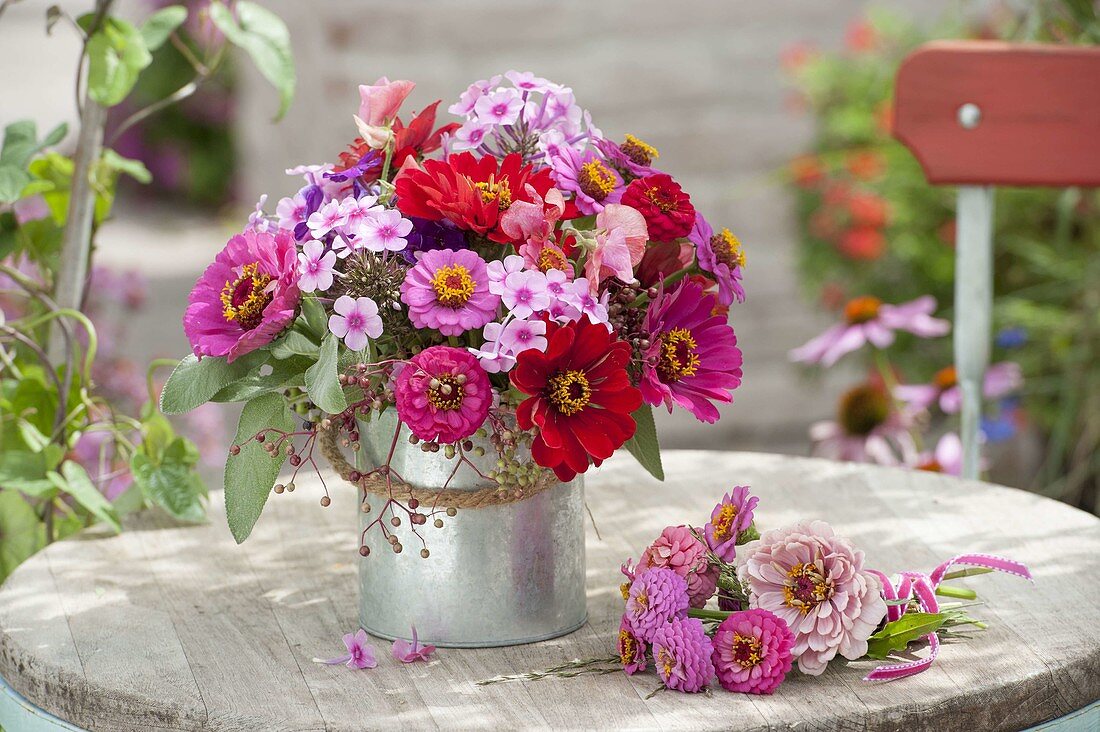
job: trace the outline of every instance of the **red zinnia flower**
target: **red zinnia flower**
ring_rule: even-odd
[[[668,174],[659,173],[635,179],[631,182],[622,196],[621,203],[634,208],[641,212],[646,221],[651,241],[670,241],[688,235],[695,221],[696,213],[689,197]]]
[[[560,480],[568,481],[587,470],[590,462],[598,466],[635,434],[636,425],[631,413],[641,406],[641,394],[630,382],[626,369],[632,350],[629,344],[613,335],[602,325],[591,323],[586,316],[562,327],[552,322],[547,324],[547,349],[543,352],[533,349],[522,352],[511,375],[512,384],[531,397],[520,404],[517,413],[518,424],[522,429],[540,428],[532,446],[532,457],[537,464],[552,469]]]
[[[397,207],[403,214],[433,220],[447,219],[460,228],[472,231],[504,244],[513,240],[499,227],[500,215],[516,201],[535,202],[527,186],[533,188],[541,201],[553,184],[549,169],[534,171],[531,165],[523,165],[520,154],[509,154],[500,163],[492,156],[477,158],[470,152],[450,156],[446,161],[432,160],[424,161],[422,169],[408,169],[396,179]]]

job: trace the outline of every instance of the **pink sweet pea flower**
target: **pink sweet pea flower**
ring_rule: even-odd
[[[935,373],[931,384],[909,385],[899,385],[895,390],[895,396],[917,410],[927,409],[934,403],[938,402],[940,409],[946,414],[957,414],[961,408],[961,391],[958,385],[957,374],[954,366],[948,366]],[[986,370],[983,381],[983,396],[987,399],[998,399],[1018,390],[1022,384],[1022,378],[1020,366],[1013,362],[999,362],[992,365]]]
[[[372,85],[360,85],[361,106],[355,120],[362,136],[372,149],[382,149],[392,134],[390,128],[400,106],[415,86],[414,82],[402,80],[390,82],[387,77],[381,77]]]
[[[350,350],[359,351],[366,347],[368,339],[377,339],[383,333],[383,324],[378,312],[377,304],[370,297],[359,297],[354,299],[347,295],[343,295],[335,301],[333,308],[336,314],[331,315],[329,319],[329,330],[338,337],[343,339],[345,344]]]
[[[425,645],[421,646],[418,641],[417,632],[414,625],[412,628],[412,639],[411,643],[402,639],[395,640],[392,647],[392,654],[395,659],[404,663],[410,663],[418,661],[428,661],[430,656],[436,649],[434,645]]]
[[[596,217],[596,235],[595,244],[588,253],[585,265],[585,275],[594,293],[604,279],[614,276],[624,282],[632,282],[634,278],[633,270],[641,261],[644,255],[648,234],[645,220],[641,213],[631,207],[619,204],[608,204]]]
[[[314,657],[313,662],[331,665],[345,663],[348,668],[356,669],[375,668],[377,663],[373,647],[368,644],[368,637],[364,630],[360,629],[354,634],[348,633],[343,636],[343,640],[348,652],[344,655],[332,659],[324,660]]]
[[[890,346],[895,338],[895,331],[903,330],[924,338],[939,337],[950,331],[950,322],[930,316],[938,306],[933,296],[924,296],[900,305],[884,304],[876,297],[864,296],[850,301],[844,310],[845,322],[833,326],[820,335],[798,348],[791,351],[789,357],[793,361],[831,366],[844,355],[855,351],[868,343],[880,349]]]
[[[337,257],[335,252],[330,250],[326,252],[324,244],[320,241],[310,240],[303,245],[303,251],[298,254],[299,265],[298,270],[299,275],[298,284],[300,290],[304,292],[327,291],[332,285],[334,280],[333,270]]]

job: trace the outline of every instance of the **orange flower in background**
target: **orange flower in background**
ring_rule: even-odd
[[[845,36],[845,45],[850,51],[858,53],[872,50],[877,44],[879,39],[879,35],[876,29],[867,20],[856,20],[849,24]]]
[[[848,211],[854,224],[867,227],[881,228],[887,224],[889,217],[889,206],[885,199],[873,193],[854,193],[847,200]]]
[[[852,176],[860,180],[871,180],[879,177],[885,171],[885,161],[882,155],[872,150],[858,150],[850,154],[846,161],[847,169]]]
[[[824,169],[817,157],[812,155],[803,155],[792,160],[790,164],[790,174],[796,185],[805,188],[813,188],[824,179],[825,173]]]
[[[858,226],[847,231],[842,235],[837,245],[838,250],[845,256],[851,259],[861,261],[872,261],[881,257],[885,249],[885,238],[878,228],[866,226]]]

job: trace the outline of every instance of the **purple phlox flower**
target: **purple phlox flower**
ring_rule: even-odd
[[[323,174],[331,171],[335,166],[330,163],[322,164],[306,164],[284,170],[287,175],[302,175],[307,185],[318,186],[323,182]]]
[[[958,384],[956,368],[952,366],[948,366],[936,373],[931,383],[919,385],[899,385],[895,390],[895,396],[917,410],[923,410],[938,402],[940,409],[946,414],[957,414],[961,409],[961,390]],[[983,396],[987,399],[998,399],[1019,390],[1023,382],[1020,366],[1014,362],[1000,362],[991,365],[985,372],[983,380]]]
[[[850,301],[845,308],[844,314],[845,322],[835,325],[802,346],[791,351],[789,355],[792,361],[830,366],[846,354],[856,351],[868,343],[880,349],[890,346],[894,342],[896,330],[903,330],[923,338],[939,337],[949,332],[951,326],[948,321],[931,317],[938,304],[933,296],[923,296],[907,303],[896,305],[882,303],[877,297],[863,296]]]
[[[291,197],[283,197],[277,204],[276,211],[279,227],[288,230],[293,230],[300,224],[304,224],[308,216],[307,209],[308,205],[304,195],[300,192]]]
[[[366,347],[368,339],[377,339],[383,333],[383,324],[378,312],[377,304],[370,297],[359,297],[354,299],[346,294],[336,300],[333,306],[335,313],[329,317],[329,330],[343,341],[350,350],[359,351]]]
[[[553,84],[544,78],[535,76],[532,72],[522,72],[511,70],[504,74],[504,77],[508,79],[518,89],[528,92],[537,92],[541,93],[547,91]]]
[[[451,145],[451,151],[457,152],[477,149],[484,141],[487,133],[492,129],[491,125],[483,123],[479,120],[471,120],[464,124],[454,132]]]
[[[510,125],[516,122],[524,104],[519,92],[513,89],[503,88],[480,97],[475,103],[474,112],[480,122],[501,125]]]
[[[342,637],[348,653],[341,656],[326,660],[314,658],[313,662],[331,665],[343,663],[349,668],[355,669],[376,668],[377,662],[373,648],[369,643],[365,630],[359,629],[355,634],[349,633]]]
[[[377,167],[383,159],[383,154],[381,150],[369,149],[359,159],[356,164],[341,171],[330,171],[324,173],[324,177],[335,182],[355,181],[366,173],[371,169]]]
[[[359,227],[359,239],[356,244],[374,252],[393,251],[400,251],[406,248],[407,244],[406,238],[413,228],[412,222],[402,216],[400,212],[396,210],[379,209],[372,210]]]
[[[498,296],[503,295],[505,288],[505,280],[510,274],[522,271],[525,262],[522,256],[516,255],[510,255],[501,260],[493,260],[487,264],[488,282],[489,292]]]
[[[410,663],[418,661],[428,661],[430,656],[436,649],[434,645],[419,645],[416,628],[412,625],[412,638],[411,642],[401,639],[395,640],[392,647],[392,654],[395,659],[404,663]]]
[[[736,545],[739,535],[750,527],[753,520],[754,511],[759,499],[755,496],[750,495],[748,486],[736,486],[731,493],[727,493],[712,511],[710,521],[705,525],[704,532],[708,548],[724,562],[731,563],[736,555]]]
[[[519,353],[533,348],[544,351],[548,343],[545,337],[546,325],[542,320],[522,320],[509,316],[504,323],[494,322],[486,324],[482,332],[486,341],[480,349],[468,348],[470,352],[478,358],[483,369],[488,373],[508,372],[516,363],[516,357]]]
[[[377,202],[377,195],[364,195],[359,197],[353,196],[347,196],[340,203],[340,209],[345,219],[344,226],[348,232],[358,236],[361,228],[375,213],[385,210]]]
[[[263,208],[268,198],[268,194],[262,194],[255,206],[254,210],[248,217],[249,227],[259,232],[266,232],[270,229],[271,222],[264,213]]]
[[[452,114],[460,116],[464,116],[472,113],[478,100],[492,88],[497,86],[501,80],[501,75],[495,75],[489,79],[477,81],[468,86],[466,91],[461,94],[458,102],[449,106],[448,111]]]
[[[538,271],[521,271],[508,274],[504,280],[501,296],[503,304],[509,309],[514,317],[522,320],[549,307],[551,299],[547,289],[547,280],[545,275]]]
[[[347,222],[347,215],[339,201],[332,200],[322,205],[320,209],[309,216],[307,220],[307,225],[315,238],[322,238],[329,233],[344,226]]]
[[[304,292],[327,291],[332,285],[334,280],[333,271],[337,258],[336,253],[330,250],[326,251],[325,243],[315,240],[310,240],[303,245],[302,252],[298,254],[299,266],[299,277],[298,281],[299,289]]]
[[[582,277],[576,279],[564,286],[565,292],[564,296],[568,303],[577,309],[581,315],[588,315],[592,322],[605,324],[610,330],[608,311],[608,299],[609,291],[605,292],[604,296],[598,299],[591,293],[591,286],[587,278]]]

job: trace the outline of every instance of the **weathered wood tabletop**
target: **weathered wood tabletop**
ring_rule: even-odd
[[[106,538],[100,530],[54,545],[23,565],[0,590],[0,675],[33,704],[89,730],[354,730],[384,727],[798,729],[1018,729],[1070,713],[1100,698],[1100,520],[1072,508],[1019,491],[931,474],[757,454],[676,452],[666,455],[667,483],[658,485],[627,457],[614,459],[588,477],[588,503],[603,540],[588,527],[589,624],[570,636],[532,646],[479,650],[438,650],[432,663],[401,665],[390,656],[388,643],[376,641],[379,666],[362,672],[310,661],[342,653],[341,635],[356,626],[356,500],[336,491],[331,508],[320,509],[313,485],[273,498],[249,542],[236,547],[216,504],[209,525],[180,528],[149,516],[137,518],[123,535]],[[621,613],[619,562],[638,553],[666,524],[703,523],[715,500],[735,483],[749,483],[762,500],[756,518],[763,529],[814,516],[829,522],[863,548],[871,565],[889,572],[905,569],[927,570],[960,551],[1002,553],[1029,564],[1035,584],[1007,575],[985,575],[964,581],[989,603],[974,612],[991,626],[965,643],[947,643],[929,672],[891,683],[863,683],[870,662],[831,666],[821,678],[792,675],[774,696],[658,694],[645,700],[658,682],[652,674],[595,676],[478,687],[476,680],[541,668],[578,657],[609,656]]]

